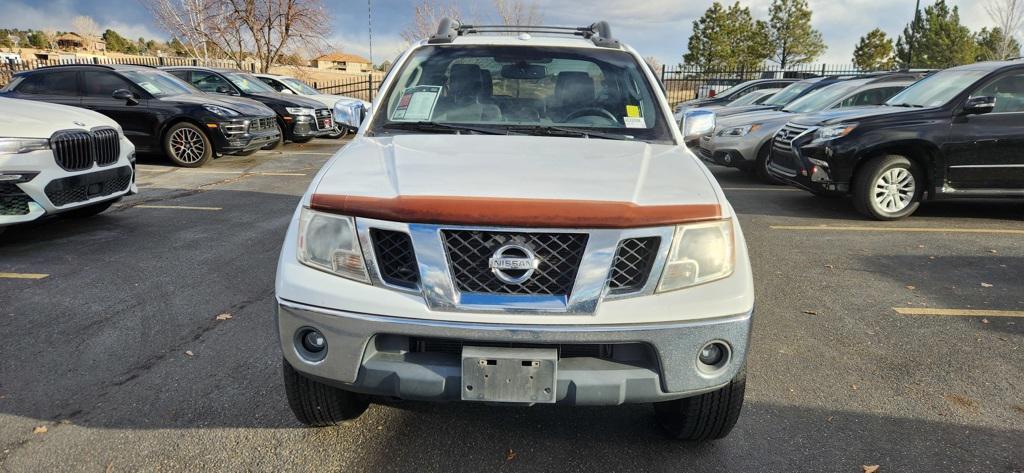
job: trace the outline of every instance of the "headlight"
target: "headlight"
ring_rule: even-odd
[[[748,134],[761,128],[761,124],[752,124],[748,125],[723,129],[717,133],[717,136],[731,136],[735,137],[744,136]]]
[[[18,154],[32,151],[50,149],[49,139],[17,138],[0,138],[0,154]]]
[[[849,134],[857,127],[857,123],[848,123],[846,124],[842,124],[823,127],[817,130],[814,135],[814,141],[827,141],[843,137]]]
[[[658,288],[658,292],[672,291],[705,283],[729,276],[733,272],[735,260],[733,227],[731,219],[705,223],[682,225],[676,227],[670,251]]]
[[[286,107],[286,110],[289,114],[299,116],[306,115],[311,116],[315,116],[315,112],[313,108],[297,107]]]
[[[369,280],[360,247],[353,218],[323,213],[303,208],[300,215],[298,243],[298,260],[308,266],[346,278],[368,284]]]
[[[236,117],[241,114],[233,110],[227,108],[214,105],[202,105],[206,110],[218,116],[223,117]]]

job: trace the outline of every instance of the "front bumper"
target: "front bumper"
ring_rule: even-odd
[[[287,139],[300,138],[298,139],[324,137],[338,134],[340,131],[334,122],[332,117],[330,123],[325,124],[321,121],[313,121],[316,120],[324,120],[321,118],[316,118],[307,115],[293,116],[288,127],[288,132]]]
[[[833,152],[822,147],[809,145],[805,140],[795,142],[790,146],[785,146],[778,144],[773,144],[769,156],[767,170],[772,177],[789,185],[818,194],[842,194],[849,191],[849,180],[836,180],[837,174],[828,157]]]
[[[453,322],[380,316],[326,309],[279,299],[277,309],[278,329],[285,359],[295,369],[319,381],[356,392],[416,400],[459,400],[461,393],[461,367],[459,354],[411,351],[408,343],[401,343],[411,337],[431,337],[462,342],[468,347],[476,343],[488,346],[498,343],[530,347],[573,344],[638,344],[649,347],[649,356],[626,360],[589,357],[564,357],[558,361],[556,401],[563,404],[596,405],[654,402],[687,397],[718,389],[737,376],[745,365],[752,312],[721,318],[673,323],[617,325],[526,325]],[[327,340],[327,355],[321,361],[309,361],[297,347],[296,334],[306,328],[316,328]],[[698,352],[709,341],[723,341],[729,349],[729,361],[719,369],[709,372],[698,365]]]
[[[231,154],[259,149],[279,141],[282,133],[276,124],[276,118],[272,118],[274,124],[271,128],[257,129],[251,128],[250,123],[260,119],[243,119],[219,124],[217,128],[219,132],[213,134],[215,138],[215,147],[221,154]]]

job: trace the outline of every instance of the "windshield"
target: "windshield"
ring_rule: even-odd
[[[550,134],[627,139],[673,143],[673,137],[640,63],[629,53],[614,50],[552,47],[490,46],[428,46],[416,50],[403,66],[382,101],[384,108],[376,116],[371,133],[422,132],[480,132]],[[474,129],[455,130],[452,126],[415,127],[411,124],[473,125]]]
[[[281,81],[294,90],[298,91],[301,95],[317,95],[322,94],[318,90],[297,79],[291,78],[282,78]]]
[[[752,92],[737,99],[729,104],[731,106],[737,106],[754,105],[759,104],[768,98],[778,90],[762,90],[758,91]]]
[[[822,111],[866,83],[865,81],[843,81],[822,88],[812,92],[801,98],[794,101],[785,107],[782,111],[794,113],[804,113]]]
[[[246,93],[277,93],[274,89],[260,81],[256,77],[249,74],[239,73],[225,73],[224,76],[227,77],[230,82],[242,91]]]
[[[943,105],[951,100],[968,86],[988,74],[988,71],[970,70],[948,70],[938,72],[915,83],[890,99],[884,104],[891,106],[934,107]]]
[[[190,85],[167,73],[159,71],[141,71],[131,70],[129,71],[120,71],[121,75],[129,80],[155,97],[162,97],[186,94],[199,93],[199,91]]]
[[[788,86],[775,95],[770,99],[765,101],[763,105],[778,107],[786,105],[798,97],[817,82],[797,82]]]

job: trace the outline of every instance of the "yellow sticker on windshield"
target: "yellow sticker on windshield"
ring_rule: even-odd
[[[638,106],[634,105],[627,105],[626,108],[627,116],[630,117],[640,117],[640,110]]]

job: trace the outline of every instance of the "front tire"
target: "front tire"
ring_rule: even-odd
[[[738,419],[743,405],[745,389],[745,374],[740,374],[727,385],[715,391],[692,397],[677,400],[655,403],[654,408],[657,420],[667,435],[673,438],[687,441],[702,442],[724,438],[731,432]]]
[[[925,183],[920,168],[906,157],[899,155],[886,155],[866,163],[858,172],[854,179],[853,192],[853,205],[860,213],[877,220],[896,220],[904,218],[915,212],[919,206]]]
[[[753,169],[756,176],[759,180],[767,184],[778,185],[782,185],[783,183],[771,176],[768,170],[768,161],[771,143],[769,143],[762,146],[758,153]]]
[[[211,142],[202,129],[188,122],[183,122],[173,125],[166,133],[164,139],[164,150],[168,157],[177,165],[182,167],[193,168],[201,167],[212,158],[214,149]]]
[[[283,371],[284,383],[289,405],[295,416],[300,422],[308,426],[321,427],[336,425],[344,421],[357,418],[367,409],[369,402],[365,396],[335,388],[318,382],[306,377],[292,368],[287,361],[283,360]]]

